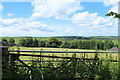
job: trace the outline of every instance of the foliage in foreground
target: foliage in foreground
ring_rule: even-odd
[[[120,14],[119,14],[115,12],[111,12],[105,15],[106,16],[114,16],[112,17],[116,18],[120,19]]]
[[[70,60],[65,60],[65,59],[61,62],[54,62],[56,63],[50,62],[39,62],[43,60],[42,58],[37,58],[34,60],[32,62],[31,68],[29,69],[26,67],[22,67],[25,65],[16,66],[17,63],[13,65],[4,65],[5,68],[3,68],[3,76],[2,80],[19,80],[49,80],[47,79],[54,80],[68,80],[72,79],[79,80],[119,80],[120,78],[120,69],[118,65],[118,62],[114,63],[107,59],[105,60],[99,59],[98,54],[95,54],[94,61],[92,59],[91,61],[85,60],[79,60],[75,59],[76,55],[74,53],[73,57],[70,62],[69,61]],[[54,60],[53,58],[53,61],[57,61],[59,60]],[[68,62],[69,62],[69,63],[65,63]]]

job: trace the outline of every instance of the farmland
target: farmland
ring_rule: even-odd
[[[90,52],[98,52],[103,50],[96,50],[98,51],[94,50],[90,50],[80,49],[75,49],[61,48],[52,48],[38,47],[20,47],[19,46],[20,50],[33,51],[65,51],[66,53],[42,53],[42,55],[46,55],[53,56],[51,55],[56,56],[71,57],[72,57],[73,54],[75,54],[75,53],[67,53],[68,50],[69,51],[75,51]],[[98,53],[100,58],[102,59],[106,59],[106,57],[116,60],[117,60],[118,56],[118,53],[107,53],[105,50],[104,52],[106,53]],[[87,58],[94,58],[95,54],[96,53],[85,53],[85,56]],[[81,58],[84,56],[84,54],[82,53],[76,53],[76,56],[76,57]],[[33,52],[32,53],[26,52],[28,53],[24,52],[26,53],[22,52],[19,54],[34,54],[38,55],[41,53],[37,53]],[[21,55],[20,59],[27,60],[31,59],[31,57],[22,57]],[[17,50],[17,47],[11,47],[10,50]]]
[[[118,60],[118,53],[108,53],[103,49],[108,49],[116,45],[118,41],[114,40],[97,40],[99,39],[86,40],[82,39],[82,40],[75,39],[66,41],[58,38],[39,39],[37,38],[21,38],[22,40],[21,39],[22,46],[18,44],[20,41],[20,38],[16,39],[17,38],[9,39],[11,38],[6,38],[7,40],[4,40],[4,42],[9,44],[14,43],[18,45],[14,46],[9,45],[9,55],[9,64],[5,64],[7,60],[4,59],[7,59],[3,57],[4,65],[6,68],[7,69],[3,69],[4,74],[3,77],[5,79],[18,79],[18,78],[22,80],[24,79],[31,80],[46,80],[50,79],[55,80],[71,79],[86,80],[119,80],[120,75],[119,62],[116,62],[116,60]],[[33,52],[36,51],[65,51],[62,53],[55,53]],[[43,47],[40,47],[42,43],[41,40],[45,41],[45,43]],[[91,53],[74,53],[76,52],[93,52]],[[21,51],[32,51],[30,52],[19,52]],[[27,41],[27,42],[23,44],[22,41]],[[68,53],[69,51],[73,51],[73,53]],[[35,44],[37,41],[37,45],[38,46],[34,47],[36,44]],[[12,74],[16,75],[11,77],[10,75],[14,75]],[[12,50],[15,51],[17,52],[12,52]],[[99,52],[103,52],[104,53],[99,53]],[[111,62],[114,60],[115,62]],[[44,57],[39,57],[42,56]]]

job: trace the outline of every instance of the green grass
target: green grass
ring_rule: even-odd
[[[20,59],[23,60],[36,60],[32,62],[25,62],[28,66],[32,66],[32,70],[27,69],[26,67],[22,67],[10,66],[11,67],[4,65],[7,67],[3,69],[3,79],[5,80],[9,79],[13,80],[14,79],[19,80],[17,79],[24,80],[49,80],[47,79],[56,80],[62,80],[66,79],[68,80],[72,79],[81,80],[119,80],[120,78],[120,68],[118,67],[118,63],[114,62],[116,63],[111,62],[108,60],[110,56],[111,55],[112,59],[115,56],[117,56],[117,54],[110,54],[109,53],[107,58],[106,53],[100,54],[95,58],[94,58],[95,54],[93,53],[89,53],[87,57],[89,58],[91,57],[98,60],[92,61],[80,60],[76,60],[73,58],[68,64],[64,64],[69,60],[65,59],[56,59],[44,58],[32,57],[28,57],[20,56]],[[36,51],[34,50],[54,51],[93,51],[95,50],[90,50],[76,49],[58,48],[52,48],[32,47],[20,47],[20,50],[31,50]],[[44,55],[49,55],[66,56],[72,57],[72,53],[40,53]],[[36,61],[40,61],[42,60],[46,60],[50,61],[51,60],[53,61],[64,60],[65,62],[46,62],[48,63],[42,62],[34,62]],[[76,54],[73,55],[75,57],[81,58],[83,55],[82,53],[77,53],[79,54],[74,55]],[[16,60],[16,64],[23,66],[25,65],[18,63],[17,62],[17,61]],[[17,47],[13,47],[10,49],[17,50]],[[41,54],[39,53],[25,53],[28,54]],[[22,54],[24,53],[19,53]],[[100,58],[102,59],[97,59]]]
[[[79,49],[75,49],[61,48],[52,48],[38,47],[20,47],[19,46],[20,50],[25,50],[38,51],[42,51],[40,50],[45,51],[93,51],[93,52],[96,50],[91,50]],[[107,53],[109,54],[103,53],[99,53],[99,57],[103,59],[105,59],[107,57],[114,59],[117,59],[118,55],[117,53]],[[75,53],[42,53],[42,55],[48,55],[53,56],[51,55],[58,56],[69,57],[73,57],[71,56]],[[85,54],[86,58],[94,58],[95,53],[87,53]],[[84,54],[82,53],[76,53],[77,57],[82,58]],[[31,59],[31,57],[27,57],[21,56],[20,59],[24,59],[27,60]],[[23,53],[23,52],[19,54],[34,54],[38,55],[41,53],[27,53],[29,52]],[[11,47],[11,50],[17,50],[17,47]]]

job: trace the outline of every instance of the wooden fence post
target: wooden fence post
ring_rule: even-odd
[[[86,55],[84,52],[84,57],[85,59],[85,55]]]
[[[0,45],[0,80],[2,79],[2,69],[4,66],[2,64],[3,63],[3,57],[2,56],[3,56],[3,53],[4,55],[7,54],[7,48],[6,47]],[[4,53],[6,53],[4,54]]]
[[[1,56],[2,62],[1,60],[2,64],[2,69],[6,69],[4,68],[8,67],[9,63],[9,58],[8,51],[8,47],[6,46],[0,46],[0,54],[3,54]]]
[[[2,55],[2,60],[5,60],[5,63],[8,64],[9,62],[9,58],[8,51],[8,47],[6,46],[0,46],[1,51]]]

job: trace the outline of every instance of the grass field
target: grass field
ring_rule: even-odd
[[[90,51],[94,52],[96,50],[92,50],[78,49],[74,49],[60,48],[52,48],[38,47],[20,47],[19,46],[20,50],[24,50],[37,51],[87,51],[92,52]],[[40,54],[44,55],[57,56],[68,57],[72,57],[73,54],[75,54],[75,53],[29,53],[25,52],[27,53],[22,52],[22,53],[19,54],[34,54],[39,55]],[[100,58],[105,59],[107,58],[105,57],[108,57],[115,60],[117,59],[118,55],[117,53],[98,53]],[[96,53],[86,53],[85,56],[85,58],[94,58],[95,54]],[[20,56],[20,59],[25,60],[30,60],[33,58],[31,57]],[[76,53],[76,56],[76,57],[81,58],[83,58],[84,54],[82,53]],[[11,47],[10,50],[17,50],[17,47]],[[47,60],[47,58],[44,59]]]

